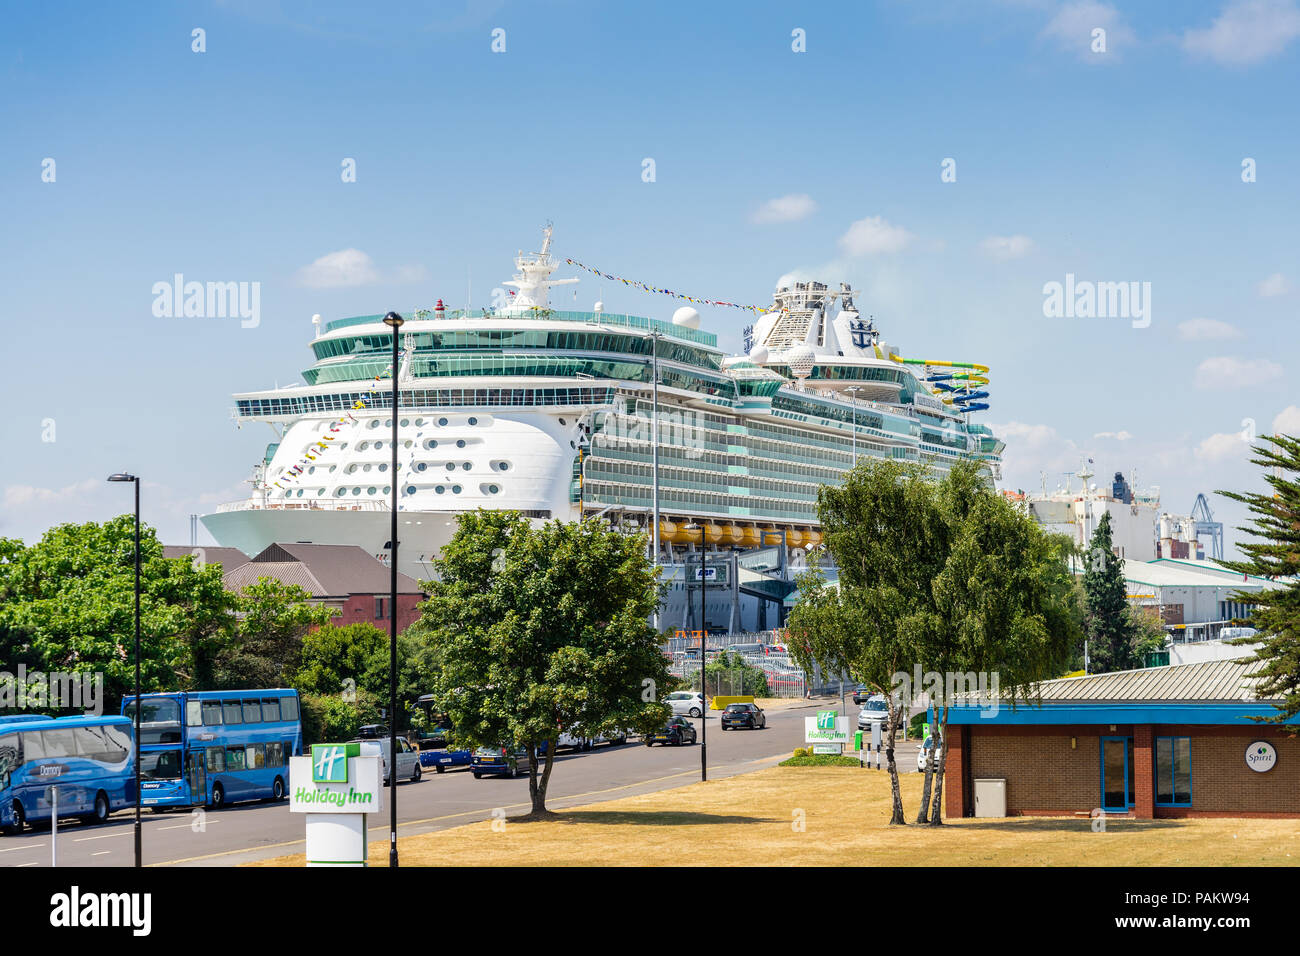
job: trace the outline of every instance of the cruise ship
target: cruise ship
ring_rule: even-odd
[[[796,561],[821,539],[815,508],[819,485],[838,482],[857,460],[869,455],[926,463],[942,474],[956,460],[975,459],[991,483],[999,474],[1003,443],[971,416],[987,407],[987,366],[906,358],[856,308],[850,288],[800,281],[778,289],[747,332],[746,355],[727,356],[691,305],[677,309],[669,320],[606,312],[598,301],[589,313],[552,308],[549,289],[578,279],[551,277],[566,261],[552,255],[549,225],[539,253],[519,254],[506,301],[485,310],[430,309],[408,312],[399,331],[399,569],[420,580],[433,576],[432,561],[456,529],[458,514],[480,508],[516,510],[534,520],[603,516],[618,526],[653,534],[654,458],[658,439],[659,564],[672,565],[704,543],[711,552],[778,546]],[[299,385],[236,394],[235,420],[266,423],[275,434],[254,470],[250,497],[220,506],[201,520],[218,543],[254,555],[273,542],[355,543],[387,563],[390,555],[392,332],[378,313],[317,323],[312,362]]]

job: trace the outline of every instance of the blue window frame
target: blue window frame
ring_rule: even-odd
[[[1156,737],[1154,769],[1155,805],[1165,807],[1188,807],[1192,805],[1191,737]]]
[[[1134,805],[1134,782],[1133,737],[1106,736],[1100,738],[1099,754],[1100,786],[1100,808],[1107,812],[1128,812]]]

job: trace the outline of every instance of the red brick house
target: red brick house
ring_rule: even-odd
[[[976,816],[976,789],[985,794],[983,817],[1004,793],[1006,815],[1115,815],[1139,818],[1184,817],[1300,817],[1300,741],[1285,727],[1254,722],[1249,718],[1275,713],[1278,702],[1256,698],[1251,664],[1220,660],[1047,681],[1039,685],[1041,702],[1011,706],[1004,700],[993,714],[973,706],[952,708],[948,724],[949,748],[945,770],[945,811],[949,817]]]
[[[223,581],[227,590],[238,591],[264,577],[299,586],[312,595],[313,602],[337,608],[341,613],[332,620],[338,626],[365,621],[387,631],[391,610],[391,573],[388,567],[359,546],[277,542],[237,567],[224,567]],[[397,626],[401,632],[419,617],[418,605],[425,599],[415,579],[398,573]]]

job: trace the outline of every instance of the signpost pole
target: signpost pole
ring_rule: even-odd
[[[57,867],[57,842],[58,800],[57,796],[58,790],[57,786],[50,786],[51,808],[51,835],[52,867]]]

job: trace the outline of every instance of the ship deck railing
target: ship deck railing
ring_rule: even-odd
[[[333,511],[387,511],[389,506],[387,500],[360,500],[349,498],[325,498],[318,497],[304,500],[269,500],[248,499],[220,504],[216,509],[216,513],[262,510],[280,511],[286,510]]]

